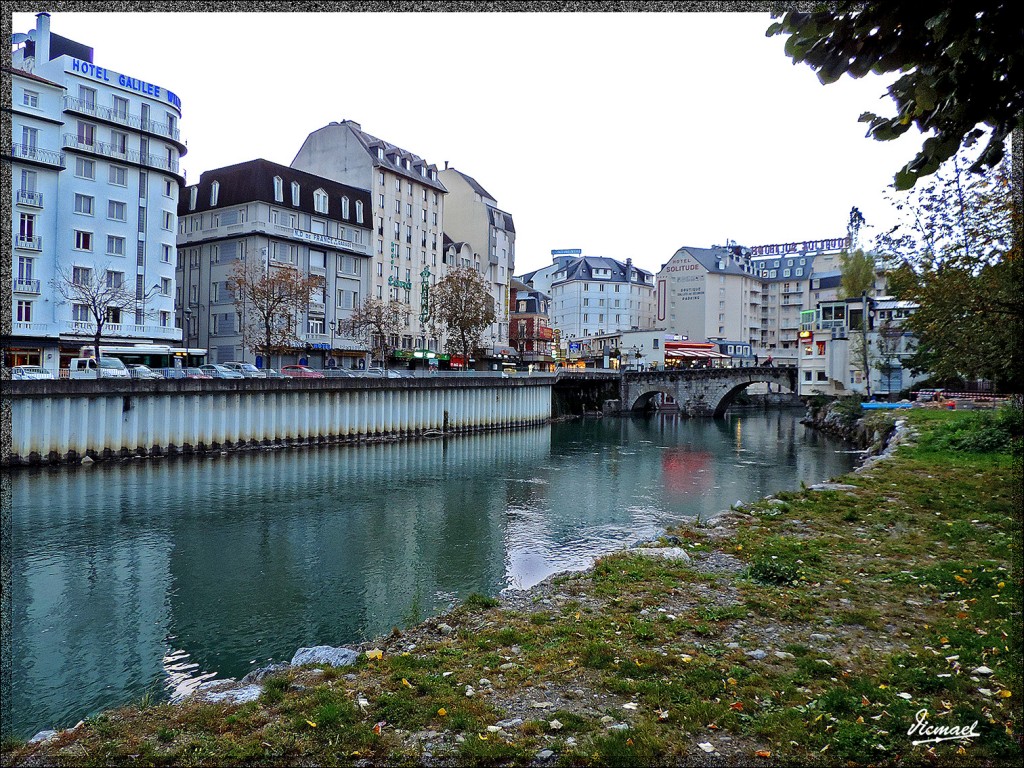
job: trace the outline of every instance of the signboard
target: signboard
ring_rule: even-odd
[[[71,58],[66,71],[101,82],[148,97],[163,101],[172,106],[180,113],[181,109],[181,101],[173,92],[137,78],[133,78],[76,58]]]
[[[575,255],[577,256],[582,255],[582,249],[560,249],[556,250],[552,250],[551,253],[553,255]]]
[[[848,237],[828,239],[777,244],[755,246],[750,249],[752,256],[771,256],[810,251],[837,251],[850,248],[852,240]]]

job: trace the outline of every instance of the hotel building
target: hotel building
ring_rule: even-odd
[[[65,283],[100,284],[117,294],[117,306],[108,305],[101,341],[104,345],[180,342],[182,330],[174,324],[174,274],[178,192],[185,179],[178,162],[186,150],[180,136],[181,101],[164,87],[95,64],[91,48],[50,32],[50,15],[40,13],[34,31],[14,35],[10,76],[12,103],[10,111],[12,142],[8,159],[11,165],[13,295],[9,298],[13,332],[2,340],[6,349],[5,364],[36,364],[55,372],[92,343],[96,324],[87,305],[64,297],[58,287]]]

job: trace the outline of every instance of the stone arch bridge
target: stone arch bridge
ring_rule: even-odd
[[[619,384],[620,406],[622,411],[646,410],[660,394],[671,397],[681,412],[691,416],[722,416],[736,396],[750,385],[756,383],[772,384],[779,391],[797,392],[797,367],[765,367],[688,369],[669,371],[635,372],[623,372]]]

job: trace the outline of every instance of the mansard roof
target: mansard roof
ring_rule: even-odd
[[[372,211],[369,191],[343,184],[336,181],[262,159],[257,159],[203,172],[197,185],[191,185],[179,196],[178,216],[187,216],[195,213],[258,201],[295,211],[299,211],[368,228],[372,226]],[[328,214],[319,213],[315,208],[313,193],[322,188],[329,198]],[[282,178],[284,189],[284,201],[274,200],[274,177]],[[291,186],[292,182],[299,183],[299,206],[292,205]],[[219,183],[217,205],[210,205],[210,191],[214,181]],[[362,200],[364,212],[362,224],[355,220],[355,203]],[[340,202],[342,197],[350,198],[349,216],[343,219]],[[189,208],[192,187],[199,187],[195,209]]]
[[[447,189],[440,181],[430,178],[430,171],[437,171],[436,165],[429,163],[421,157],[398,146],[363,131],[358,123],[349,120],[344,122],[350,129],[364,147],[372,159],[374,166],[384,168],[441,192],[447,193]],[[383,148],[384,160],[379,159],[378,150]],[[422,175],[418,169],[426,167],[427,175]],[[404,164],[405,159],[409,161],[411,168],[407,169]]]

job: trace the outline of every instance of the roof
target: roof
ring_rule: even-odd
[[[13,67],[1,66],[0,71],[52,86],[64,89],[66,90],[66,86],[41,77],[32,72]]]
[[[713,358],[718,359],[731,359],[730,355],[720,353],[710,349],[665,349],[664,354],[666,360],[676,359]]]
[[[507,232],[515,233],[514,223],[511,214],[503,211],[493,206],[487,206],[489,220],[493,222],[495,213],[500,214],[502,218],[502,224],[500,228]]]
[[[257,159],[203,172],[198,184],[189,186],[198,188],[196,209],[189,208],[190,192],[179,195],[178,216],[185,216],[208,210],[213,210],[254,201],[260,201],[291,210],[296,210],[368,228],[372,227],[372,211],[369,191],[346,185],[336,181],[262,159]],[[323,189],[329,196],[329,213],[325,215],[316,211],[313,202],[313,191]],[[282,177],[284,185],[284,201],[274,200],[274,176]],[[298,182],[300,189],[299,206],[291,205],[291,182]],[[352,202],[347,219],[341,216],[340,197],[349,197]],[[363,223],[355,221],[355,201],[362,201],[364,210]],[[219,183],[217,205],[210,205],[210,191],[214,181]]]
[[[376,167],[385,167],[394,172],[439,191],[447,193],[447,189],[439,180],[430,179],[430,171],[437,171],[436,165],[427,163],[423,158],[397,146],[365,132],[361,128],[360,124],[350,120],[345,120],[342,124],[348,126],[353,133],[366,149]],[[381,160],[378,155],[377,149],[384,149],[385,160]],[[427,173],[426,177],[420,173],[419,168],[427,168]],[[410,161],[410,169],[405,168],[404,161]]]
[[[573,258],[566,265],[566,278],[557,282],[565,282],[575,280],[585,280],[598,279],[610,282],[627,282],[627,265],[613,258],[606,257],[582,256]],[[611,274],[609,278],[594,278],[593,274],[596,269],[608,270]],[[651,276],[653,273],[631,264],[633,271],[642,276]],[[529,281],[524,275],[524,281]]]
[[[488,192],[472,177],[453,167],[445,169],[455,172],[465,180],[473,190],[477,194],[484,198],[494,201],[498,200]]]
[[[713,272],[717,274],[730,274],[741,275],[761,279],[761,275],[752,269],[743,269],[736,260],[736,254],[732,251],[725,248],[706,248],[682,247],[677,250],[676,254],[683,252],[688,254],[709,272]],[[724,263],[724,269],[719,269],[719,263]]]

